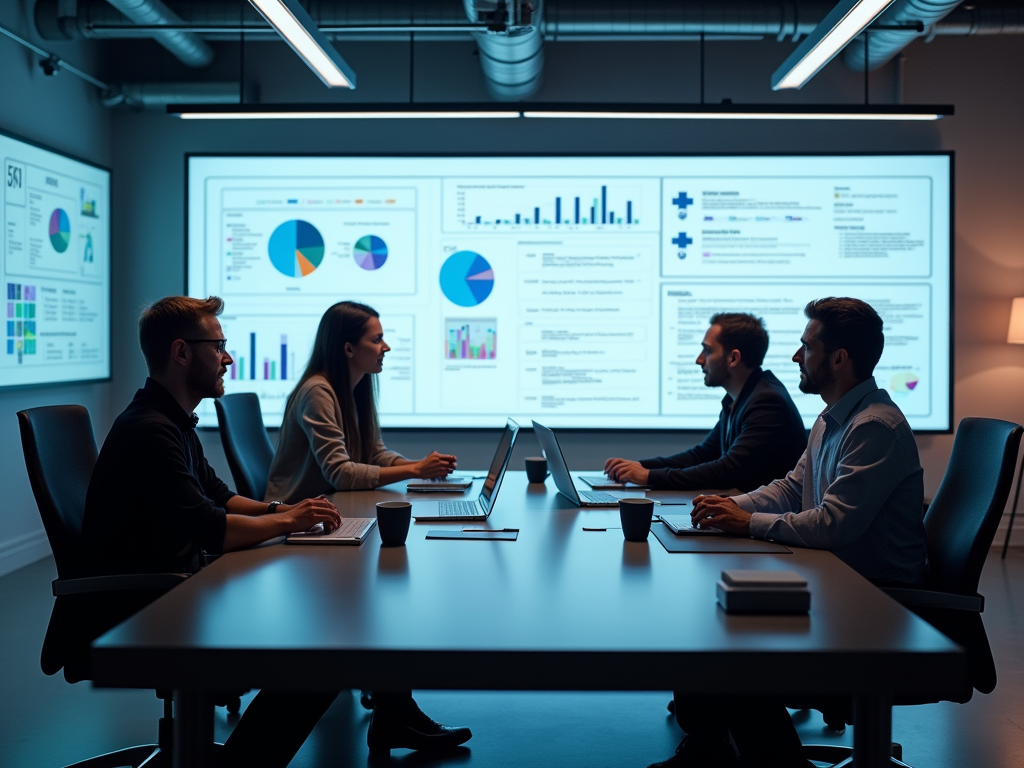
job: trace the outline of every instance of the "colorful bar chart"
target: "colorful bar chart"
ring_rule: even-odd
[[[471,319],[449,318],[445,320],[445,358],[452,360],[495,360],[496,354],[497,318],[475,318]]]
[[[257,333],[249,332],[249,353],[240,355],[236,350],[229,350],[235,363],[230,367],[228,376],[232,380],[288,380],[290,370],[294,371],[294,360],[289,360],[288,334],[280,334],[280,349],[278,358],[263,357],[261,366],[257,366]]]

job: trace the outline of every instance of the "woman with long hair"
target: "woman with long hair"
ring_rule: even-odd
[[[265,498],[287,502],[342,490],[369,489],[407,479],[445,477],[456,467],[456,456],[435,452],[416,462],[386,449],[381,439],[376,406],[377,375],[382,369],[384,356],[391,349],[384,340],[378,313],[368,305],[344,300],[329,307],[320,321],[309,363],[286,403],[278,447],[269,475]]]
[[[340,490],[369,489],[405,479],[445,477],[455,468],[456,456],[434,452],[420,461],[411,461],[385,448],[381,439],[376,408],[376,376],[388,351],[378,313],[367,305],[344,300],[329,307],[320,321],[310,361],[287,402],[277,452],[272,463],[265,498],[271,501],[311,497]],[[376,756],[388,755],[391,749],[402,748],[431,751],[448,750],[472,738],[469,728],[446,726],[436,722],[420,710],[409,690],[373,692],[373,712],[367,734],[369,752]]]

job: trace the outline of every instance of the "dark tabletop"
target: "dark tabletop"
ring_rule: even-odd
[[[576,509],[548,485],[527,485],[524,473],[508,473],[494,513],[486,523],[413,523],[405,548],[382,548],[376,528],[360,547],[271,545],[225,556],[95,642],[94,675],[97,685],[212,690],[241,688],[362,689],[679,690],[695,693],[770,693],[793,695],[888,692],[898,696],[952,693],[966,674],[966,658],[957,646],[867,582],[828,552],[794,549],[792,554],[668,554],[652,534],[647,543],[625,543],[619,529],[585,533],[582,526],[618,525],[618,510]],[[808,580],[813,602],[809,616],[727,616],[716,604],[715,585],[723,568],[793,569]],[[332,497],[344,517],[372,517],[376,500],[409,498],[414,502],[454,495],[403,495],[404,483],[376,491],[339,493]],[[516,542],[425,540],[427,530],[464,525],[521,528]],[[665,511],[678,515],[689,509],[675,505]],[[474,498],[479,480],[470,493],[454,498]]]

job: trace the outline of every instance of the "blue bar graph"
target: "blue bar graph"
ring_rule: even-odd
[[[287,366],[287,335],[282,333],[280,348],[281,355],[280,368],[280,376],[281,380],[286,380],[288,371]]]
[[[560,193],[540,196],[547,199],[509,201],[511,210],[495,209],[495,204],[502,205],[498,198],[491,197],[490,213],[486,216],[467,212],[462,217],[463,224],[492,226],[499,225],[574,227],[585,225],[640,224],[640,220],[634,216],[633,204],[637,199],[625,199],[627,195],[636,198],[624,188],[619,192],[613,183],[609,195],[609,184],[600,185],[600,194],[595,183],[592,194],[571,194],[571,189]],[[615,206],[619,212],[618,220],[611,206]],[[587,189],[577,184],[576,189],[581,191]],[[573,202],[569,211],[568,200]]]

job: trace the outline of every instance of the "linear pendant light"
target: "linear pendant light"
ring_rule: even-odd
[[[504,119],[508,118],[675,120],[754,120],[931,121],[955,113],[952,105],[884,105],[718,104],[633,104],[521,103],[510,109],[508,104],[469,103],[379,103],[343,104],[323,104],[169,105],[166,111],[183,119],[200,120],[329,119]]]
[[[355,88],[356,77],[354,72],[337,51],[297,0],[249,0],[266,20],[328,87]]]
[[[799,89],[804,85],[852,40],[874,21],[895,0],[841,0],[775,72],[772,77],[772,90]]]

